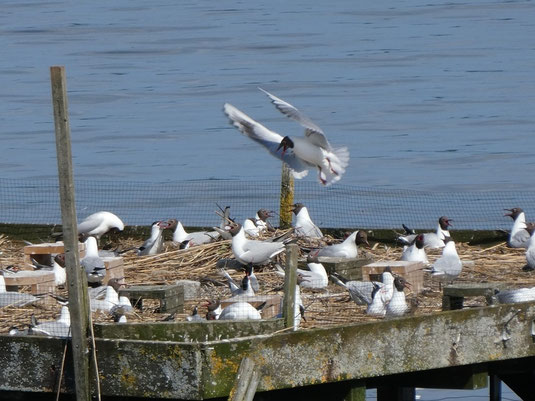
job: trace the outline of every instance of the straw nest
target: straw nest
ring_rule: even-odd
[[[171,284],[183,279],[201,281],[201,296],[197,299],[185,301],[185,312],[174,316],[174,320],[185,320],[194,306],[199,305],[199,314],[203,315],[206,311],[204,304],[207,299],[222,299],[230,297],[230,292],[216,265],[221,259],[232,258],[229,240],[180,250],[169,241],[164,252],[154,256],[137,256],[134,251],[123,254],[126,285],[153,284]],[[457,243],[457,249],[461,258],[465,263],[461,274],[455,282],[501,282],[512,288],[535,286],[535,273],[521,270],[525,265],[525,250],[508,248],[504,242],[487,248]],[[304,289],[301,293],[306,311],[306,322],[302,322],[301,327],[305,329],[377,320],[365,314],[365,307],[357,305],[350,299],[346,289],[330,283],[325,292],[315,292]],[[7,333],[12,326],[27,327],[33,314],[39,321],[52,320],[58,316],[60,305],[49,301],[40,301],[37,305],[22,307],[6,307],[0,310],[0,333]],[[441,310],[442,295],[438,284],[430,280],[429,274],[425,273],[423,293],[416,295],[406,290],[408,300],[412,306],[411,313],[417,315],[433,313]],[[11,240],[4,236],[0,236],[0,267],[23,266],[23,251],[24,243]],[[261,286],[261,294],[270,295],[277,294],[282,295],[283,278],[277,275],[273,266],[266,266],[255,271]],[[363,251],[376,261],[399,260],[402,248],[376,243],[371,249]],[[157,303],[144,302],[144,308],[128,316],[128,321],[161,321],[169,315],[157,313]],[[122,249],[140,245],[142,241],[131,239],[120,239],[117,245]],[[320,241],[310,242],[299,241],[299,245],[308,247],[323,245],[327,242],[336,242],[333,238],[327,237]],[[485,299],[469,298],[465,302],[465,307],[485,306]],[[93,320],[97,322],[110,322],[112,318],[102,313],[93,313]],[[440,251],[429,250],[427,255],[431,263],[440,256]],[[238,282],[243,276],[243,272],[229,269],[229,273]],[[57,294],[66,296],[66,290],[59,288]],[[284,265],[284,254],[280,254],[279,262]],[[28,287],[20,291],[29,291]]]

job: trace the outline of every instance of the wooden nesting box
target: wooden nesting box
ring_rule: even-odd
[[[16,273],[4,275],[5,284],[8,291],[18,291],[20,286],[30,286],[32,295],[51,293],[54,293],[56,288],[55,283],[55,276],[53,272],[49,271],[20,271]],[[50,297],[45,297],[45,302],[47,298],[52,302],[56,302]]]
[[[47,265],[52,265],[53,255],[64,253],[64,243],[61,241],[53,243],[46,243],[29,245],[24,247],[24,263],[28,265],[32,265],[31,259],[33,258],[35,260],[39,263]],[[85,255],[85,243],[78,243],[79,254],[82,259]]]
[[[122,257],[106,257],[101,259],[103,259],[106,270],[105,276],[103,280],[103,284],[106,285],[111,278],[115,278],[120,279],[124,278],[124,265]]]
[[[409,284],[410,282],[412,293],[417,294],[423,290],[424,284],[424,279],[423,264],[420,262],[394,261],[382,261],[369,264],[362,267],[363,281],[381,281],[381,275],[386,267],[390,267],[393,273],[406,279]]]
[[[158,299],[160,303],[159,313],[172,313],[176,312],[181,313],[184,311],[184,287],[179,285],[138,285],[119,290],[119,296],[125,296],[129,298],[133,306],[141,309],[142,305],[143,299]]]
[[[373,259],[369,256],[365,254],[352,259],[335,257],[319,257],[318,260],[324,267],[328,275],[329,274],[336,273],[347,280],[363,280],[362,271],[362,267],[373,262]],[[305,259],[299,262],[299,267],[306,268],[307,263]]]
[[[247,302],[251,304],[255,308],[259,307],[262,303],[266,302],[266,304],[263,308],[261,312],[263,319],[268,319],[276,316],[281,313],[281,303],[282,297],[279,295],[256,295],[254,296],[238,296],[226,299],[221,301],[221,307],[224,308],[229,305],[233,303],[240,302]]]

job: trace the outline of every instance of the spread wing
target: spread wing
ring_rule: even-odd
[[[241,132],[245,135],[264,146],[273,156],[285,162],[294,172],[295,178],[303,178],[308,172],[308,166],[289,149],[287,149],[283,156],[281,151],[276,151],[283,137],[282,136],[268,129],[245,114],[230,104],[226,103],[223,108],[224,113],[227,115],[233,125]]]
[[[295,107],[261,88],[258,88],[263,92],[271,99],[271,101],[280,112],[301,124],[305,129],[305,136],[310,142],[327,150],[331,150],[331,147],[324,134],[321,128],[315,124],[312,120],[302,113]]]

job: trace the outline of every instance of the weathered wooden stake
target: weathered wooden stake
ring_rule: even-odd
[[[283,162],[282,164],[281,183],[280,206],[279,214],[280,216],[280,228],[285,229],[290,228],[292,223],[292,214],[291,207],[294,202],[294,179],[291,170],[287,164]]]
[[[297,277],[297,271],[299,247],[295,244],[290,244],[286,246],[286,260],[285,275],[284,288],[283,311],[283,318],[285,323],[285,327],[295,327],[295,322],[297,317],[295,311]]]
[[[229,395],[228,400],[231,401],[252,401],[254,397],[260,378],[260,376],[253,360],[248,357],[244,357],[241,362],[238,371],[234,385]]]
[[[66,261],[69,298],[69,307],[71,318],[72,350],[74,362],[75,388],[77,401],[91,400],[91,394],[89,381],[88,344],[87,340],[89,316],[89,306],[87,294],[87,284],[80,268],[75,203],[70,134],[70,126],[68,116],[68,110],[65,69],[63,66],[50,66],[55,128],[56,144],[62,224]]]

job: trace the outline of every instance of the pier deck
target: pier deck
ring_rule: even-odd
[[[222,331],[218,340],[217,331],[224,330],[225,322],[215,322],[207,341],[178,341],[168,333],[175,332],[180,325],[160,323],[161,328],[149,330],[141,324],[117,325],[113,327],[101,327],[99,335],[124,338],[97,338],[96,343],[102,395],[193,400],[228,397],[242,359],[246,357],[252,360],[259,373],[258,392],[265,392],[265,400],[276,390],[317,385],[337,386],[332,396],[339,393],[341,400],[361,394],[366,387],[465,387],[474,388],[487,386],[487,375],[496,375],[520,394],[532,384],[529,380],[535,369],[535,303],[521,303],[443,312],[425,316],[416,316],[329,328],[287,332],[271,327],[266,334],[254,334],[262,331],[245,332],[245,337],[231,338]],[[0,391],[52,392],[56,390],[65,340],[52,338],[0,336]],[[72,392],[72,367],[67,363],[63,391]]]

